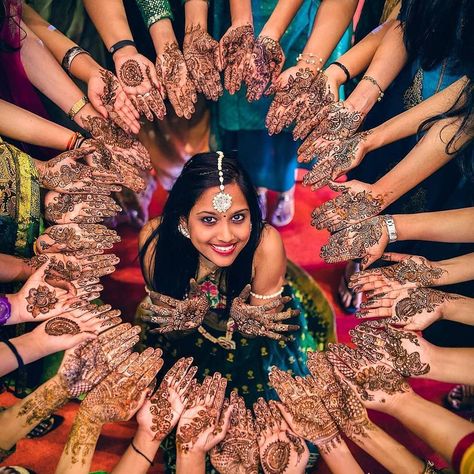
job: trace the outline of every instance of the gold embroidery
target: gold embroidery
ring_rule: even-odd
[[[423,101],[422,93],[423,77],[423,71],[420,67],[416,73],[413,80],[412,84],[407,88],[403,96],[403,100],[405,111],[415,106]]]

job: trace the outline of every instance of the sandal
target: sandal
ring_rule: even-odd
[[[354,262],[348,262],[341,277],[337,293],[340,306],[342,307],[345,312],[352,314],[356,313],[360,308],[362,297],[362,293],[356,293],[348,287],[348,280],[352,274],[357,273],[360,269],[359,264]]]
[[[63,416],[57,415],[51,415],[50,417],[42,421],[31,430],[26,436],[26,437],[30,439],[39,438],[44,436],[52,431],[62,424],[64,420]]]
[[[3,467],[0,467],[0,474],[36,474],[35,471],[19,466],[7,466]]]
[[[451,409],[457,411],[474,411],[474,386],[470,385],[457,385],[450,390],[446,396],[445,401],[446,406]]]

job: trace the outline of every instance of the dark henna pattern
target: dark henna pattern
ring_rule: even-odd
[[[180,426],[176,436],[176,443],[179,450],[185,453],[189,452],[189,451],[203,432],[214,425],[216,414],[210,410],[202,409],[197,414],[191,421],[190,423]]]
[[[317,134],[330,141],[347,138],[355,133],[362,123],[364,116],[361,112],[348,110],[342,101],[329,104],[321,113],[323,114],[320,122],[317,127]]]
[[[367,250],[380,243],[385,225],[383,216],[375,216],[377,217],[360,222],[331,235],[328,243],[322,247],[320,255],[326,263],[333,263],[358,258],[365,258],[367,254]]]
[[[284,473],[287,468],[289,464],[290,452],[290,447],[287,442],[281,441],[274,441],[267,446],[264,452],[261,457],[262,466],[266,474],[279,474]]]
[[[342,195],[324,203],[313,211],[311,225],[320,230],[326,228],[332,233],[341,230],[351,224],[373,217],[381,212],[383,207],[384,201],[382,196],[373,196],[370,191],[361,191],[356,193],[344,191]]]
[[[381,268],[380,271],[387,279],[394,280],[401,284],[413,283],[417,286],[429,287],[434,285],[435,283],[447,271],[440,268],[435,267],[425,257],[418,257],[415,259],[410,257],[394,265]]]
[[[143,83],[144,77],[140,65],[137,61],[132,59],[127,59],[121,66],[119,72],[120,78],[124,85],[131,87],[136,87]]]
[[[159,388],[152,398],[151,403],[150,412],[153,416],[152,421],[152,430],[155,434],[155,439],[163,439],[171,431],[173,418],[173,413],[171,404],[169,400],[170,394],[167,381],[164,379],[161,383]]]
[[[56,296],[56,292],[54,290],[50,290],[47,285],[39,285],[38,288],[34,288],[30,289],[29,293],[26,299],[28,304],[26,308],[28,312],[32,314],[33,318],[35,318],[41,314],[47,314],[49,311],[54,309],[58,300]]]
[[[305,451],[304,445],[302,439],[294,434],[287,430],[285,433],[297,454],[297,459],[298,463],[301,459],[301,458]]]
[[[80,326],[75,322],[70,319],[62,317],[55,317],[49,320],[48,320],[45,326],[45,333],[51,336],[74,335],[79,334],[81,331]]]

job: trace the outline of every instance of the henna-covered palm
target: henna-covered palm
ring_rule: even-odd
[[[49,191],[45,197],[45,217],[47,221],[57,224],[67,224],[71,223],[86,224],[92,224],[101,222],[105,218],[115,216],[121,209],[110,196],[101,196],[94,194],[66,194]]]
[[[48,227],[42,235],[38,237],[35,247],[38,253],[72,253],[77,257],[102,254],[104,251],[112,248],[114,244],[120,242],[120,238],[116,231],[108,229],[104,226],[99,224],[65,224],[63,225],[55,225]]]
[[[140,142],[136,136],[126,132],[111,121],[98,117],[87,116],[84,120],[84,127],[92,136],[96,141],[102,144],[106,147],[116,160],[124,162],[131,166],[146,171],[151,168],[151,163],[150,156],[146,148]]]
[[[327,244],[322,247],[320,255],[326,263],[334,263],[358,258],[362,259],[362,267],[363,269],[370,265],[382,256],[385,249],[389,242],[389,238],[385,221],[383,216],[377,216],[352,225],[331,235]]]
[[[355,391],[362,402],[368,408],[384,411],[392,404],[402,400],[404,395],[412,391],[410,386],[401,375],[389,366],[381,362],[368,362],[364,354],[358,349],[351,349],[343,344],[335,344],[329,343],[327,354],[328,359],[336,370],[338,375],[347,381]]]
[[[219,97],[223,94],[223,89],[221,84],[219,71],[221,66],[219,43],[215,40],[199,24],[190,26],[186,30],[183,45],[183,53],[187,68],[192,78],[197,92],[202,93],[207,99],[217,101]]]
[[[299,310],[288,309],[284,311],[276,312],[276,309],[288,303],[291,299],[290,297],[279,297],[265,304],[256,306],[246,303],[250,295],[251,288],[250,285],[246,285],[238,297],[233,299],[230,311],[230,317],[234,322],[237,328],[242,334],[252,336],[260,336],[278,340],[288,338],[281,332],[295,331],[299,329],[299,325],[289,324],[285,324],[281,322],[299,315]]]
[[[109,118],[126,132],[138,133],[140,129],[139,114],[124,91],[116,76],[110,71],[103,69],[99,69],[95,74],[91,76],[88,82],[88,96],[95,109],[101,113],[104,118]]]
[[[329,185],[332,190],[342,192],[342,194],[324,203],[313,211],[311,225],[320,230],[326,228],[332,233],[339,231],[349,226],[378,215],[386,206],[384,200],[384,196],[375,192],[372,185],[353,180],[345,183],[338,183],[330,182]]]
[[[244,78],[247,88],[247,99],[250,101],[255,101],[260,99],[269,84],[275,82],[281,71],[285,60],[285,55],[278,41],[266,36],[259,36],[255,41],[248,68]]]
[[[369,419],[365,408],[346,382],[337,376],[333,367],[327,358],[325,352],[309,352],[308,357],[307,366],[313,376],[307,378],[307,379],[323,402],[328,412],[336,423],[341,432],[354,441],[367,436],[367,432],[374,427]]]
[[[259,398],[254,405],[254,409],[258,431],[258,445],[260,453],[260,458],[262,467],[265,474],[281,473],[285,472],[300,473],[304,473],[309,457],[309,451],[304,440],[294,433],[285,420],[287,418],[292,421],[292,417],[282,404],[280,405],[282,412],[274,401],[266,402],[263,398]],[[285,419],[284,419],[281,412],[285,413]]]
[[[157,390],[150,399],[147,399],[142,407],[137,414],[137,421],[141,429],[148,433],[150,439],[163,440],[177,424],[179,419],[185,408],[188,398],[189,391],[193,388],[194,375],[196,374],[197,367],[191,366],[193,358],[180,358],[166,374]]]
[[[175,41],[166,44],[163,53],[158,55],[156,62],[156,69],[158,76],[164,85],[168,97],[176,113],[180,117],[184,117],[190,119],[195,110],[194,104],[196,103],[197,99],[196,89],[189,72],[184,57]]]
[[[346,139],[330,142],[325,142],[321,145],[314,144],[315,148],[309,147],[303,149],[303,145],[298,151],[298,161],[310,161],[315,155],[318,158],[312,169],[303,177],[303,185],[311,185],[311,189],[314,190],[324,187],[330,182],[342,176],[352,169],[359,165],[366,153],[364,147],[364,143],[370,131],[358,133],[352,137]]]
[[[340,435],[335,422],[330,416],[317,392],[306,379],[299,377],[293,378],[290,374],[275,367],[273,367],[269,375],[271,386],[272,384],[286,408],[281,412],[285,417],[285,412],[289,412],[292,416],[292,420],[290,425],[294,432],[305,439],[315,444],[322,450],[328,452],[340,442]],[[290,419],[286,420],[290,423]]]
[[[206,377],[201,385],[197,384],[192,388],[186,409],[182,414],[179,420],[176,437],[176,445],[179,452],[187,453],[192,451],[203,452],[207,452],[224,439],[227,430],[230,422],[230,417],[234,409],[234,405],[230,404],[228,400],[225,401],[225,391],[227,383],[227,379],[221,377],[220,373],[214,373],[213,377]]]
[[[390,327],[385,321],[366,321],[355,328],[349,331],[352,342],[357,345],[361,352],[368,355],[366,357],[369,361],[374,358],[382,361],[394,369],[405,377],[418,376],[426,375],[430,370],[430,345],[422,338],[414,332],[397,329]]]
[[[296,124],[293,133],[294,139],[304,139],[311,131],[317,127],[321,119],[320,112],[327,106],[336,102],[339,97],[339,92],[336,85],[331,82],[322,70],[316,77],[311,86],[305,105],[300,114],[296,118]]]
[[[244,400],[233,392],[231,394],[231,401],[236,407],[230,418],[230,423],[224,439],[213,448],[210,453],[211,462],[214,468],[221,474],[257,474],[259,463],[259,453],[255,423],[251,411],[246,408]]]
[[[355,316],[362,319],[369,318],[385,318],[386,323],[391,325],[400,326],[407,330],[418,331],[422,331],[438,320],[442,318],[445,304],[450,301],[463,298],[463,296],[422,287],[420,288],[408,288],[393,290],[369,299],[361,305],[360,311]]]
[[[117,367],[129,357],[133,347],[139,341],[140,326],[132,326],[128,323],[123,323],[102,333],[95,340],[78,345],[66,352],[58,372],[64,381],[71,397],[75,397],[88,392],[102,381],[111,371]],[[95,318],[106,317],[107,313],[120,314],[118,310],[102,312],[101,308],[97,306]]]
[[[175,331],[182,331],[194,329],[201,325],[209,309],[209,303],[207,297],[201,290],[194,279],[191,279],[189,294],[184,300],[179,300],[153,291],[149,291],[150,297],[153,303],[142,303],[141,308],[149,313],[142,316],[143,319],[152,323],[161,325],[161,327],[152,330],[152,332],[165,333]]]
[[[52,159],[46,162],[36,161],[36,167],[38,171],[40,186],[45,189],[66,193],[84,194],[91,193],[108,195],[112,192],[121,190],[121,187],[114,183],[120,182],[120,176],[116,173],[110,171],[106,172],[101,172],[76,161],[84,159],[96,150],[92,147],[88,147],[64,152]]]
[[[369,297],[379,295],[393,290],[397,290],[420,287],[438,286],[443,284],[442,278],[447,272],[434,262],[429,261],[425,257],[402,254],[390,253],[385,253],[382,258],[385,260],[396,261],[396,264],[380,268],[362,271],[355,274],[350,279],[349,286],[357,291],[368,292]]]
[[[241,26],[231,26],[220,40],[220,53],[223,64],[222,65],[224,72],[224,85],[226,89],[231,95],[240,90],[242,82],[244,79],[250,60],[254,44],[254,32],[253,25],[248,24]]]

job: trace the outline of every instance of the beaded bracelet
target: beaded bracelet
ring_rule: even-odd
[[[283,293],[284,287],[282,286],[278,291],[274,293],[269,295],[265,295],[257,294],[251,291],[250,294],[253,297],[257,299],[266,300],[273,299],[279,296]]]
[[[319,73],[322,69],[323,63],[323,59],[312,53],[301,53],[296,57],[296,62],[298,62],[302,60],[307,64],[315,65],[315,64],[319,63],[319,67],[318,65],[317,70]],[[304,56],[308,56],[307,58]]]
[[[384,92],[383,91],[378,83],[372,76],[364,75],[361,80],[365,80],[368,81],[377,87],[379,91],[379,96],[377,99],[378,102],[380,102],[384,96]]]
[[[0,294],[0,325],[5,325],[8,320],[11,316],[11,305],[8,299],[5,294]]]

